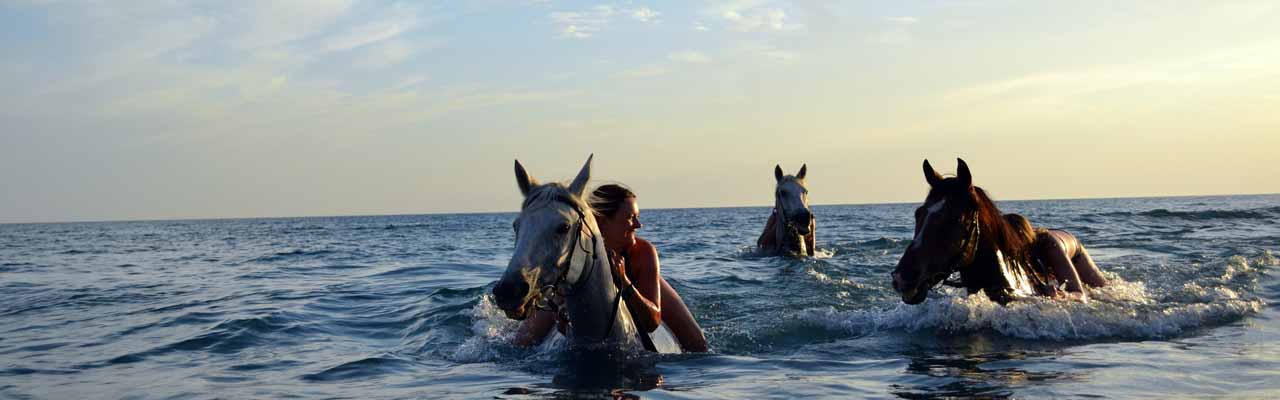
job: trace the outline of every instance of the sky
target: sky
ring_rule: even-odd
[[[642,208],[772,205],[774,164],[791,173],[807,163],[811,202],[818,204],[919,202],[927,190],[919,164],[926,158],[943,173],[954,171],[957,156],[967,160],[976,182],[997,200],[1270,193],[1280,192],[1280,23],[1280,4],[1273,1],[1186,2],[858,1],[478,1],[404,2],[328,0],[288,1],[0,1],[0,222],[21,222],[516,211],[520,200],[511,165],[517,158],[541,180],[570,180],[591,153],[596,182],[624,182],[636,190]]]

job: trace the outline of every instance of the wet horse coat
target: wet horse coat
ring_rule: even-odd
[[[892,275],[893,285],[906,304],[917,304],[923,301],[930,290],[955,272],[960,274],[959,282],[947,282],[955,286],[963,287],[971,294],[983,292],[992,300],[1003,304],[1017,297],[1053,294],[1052,277],[1033,255],[1032,245],[1006,219],[1017,214],[1003,215],[982,189],[972,185],[971,173],[963,160],[958,160],[957,177],[943,178],[925,160],[923,167],[930,189],[924,204],[916,210],[915,235]]]

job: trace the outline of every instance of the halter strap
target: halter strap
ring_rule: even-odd
[[[963,284],[957,281],[950,281],[946,279],[954,272],[962,271],[972,265],[976,254],[976,249],[981,232],[980,226],[976,210],[967,218],[969,227],[968,229],[969,233],[961,243],[961,253],[947,261],[950,268],[946,273],[947,277],[944,277],[942,283],[949,286],[958,287],[963,287]]]

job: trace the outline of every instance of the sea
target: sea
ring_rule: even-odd
[[[1002,305],[948,287],[936,291],[921,305],[905,306],[891,288],[889,275],[911,239],[913,204],[816,205],[818,257],[803,259],[760,256],[752,248],[771,210],[765,207],[641,210],[642,236],[659,248],[662,274],[682,296],[703,328],[713,350],[707,354],[639,355],[618,360],[625,368],[584,371],[574,366],[559,335],[532,349],[508,344],[517,325],[496,308],[490,292],[513,251],[512,213],[103,222],[0,225],[0,399],[315,399],[810,398],[1280,398],[1280,282],[1276,275],[1280,245],[1280,195],[1000,201],[1001,211],[1022,213],[1038,226],[1066,229],[1078,236],[1113,284],[1093,291],[1091,303],[1035,298]]]

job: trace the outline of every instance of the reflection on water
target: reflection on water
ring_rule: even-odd
[[[908,361],[900,381],[889,385],[889,392],[903,398],[969,397],[998,398],[1012,397],[1019,389],[1031,386],[1064,382],[1081,382],[1086,380],[1087,373],[1059,370],[1041,371],[1024,368],[1042,360],[1052,360],[1064,354],[1065,346],[1025,341],[992,341],[988,335],[970,333],[958,335],[915,335],[907,341],[913,342],[904,356]]]

